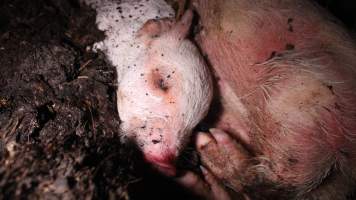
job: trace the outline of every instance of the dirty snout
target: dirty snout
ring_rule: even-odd
[[[156,86],[154,78],[150,83],[141,82],[137,87],[136,94],[131,93],[126,98],[122,98],[119,106],[124,113],[120,116],[122,120],[121,128],[123,133],[128,137],[134,140],[141,150],[147,162],[151,163],[159,171],[169,176],[173,176],[176,174],[175,163],[180,151],[180,148],[184,146],[184,141],[183,137],[189,136],[191,132],[184,125],[182,114],[181,104],[180,102],[182,97],[178,94],[181,89],[179,86],[174,87],[174,83],[170,83],[170,88],[164,91]],[[147,77],[148,80],[154,77]],[[128,93],[129,91],[123,92]]]
[[[174,176],[176,173],[176,159],[179,154],[179,147],[182,146],[181,141],[177,139],[182,134],[178,128],[173,125],[175,122],[170,123],[162,119],[155,118],[157,119],[151,119],[148,121],[146,126],[140,127],[140,130],[137,130],[136,134],[138,143],[143,153],[145,160],[153,165],[154,168],[168,176]]]

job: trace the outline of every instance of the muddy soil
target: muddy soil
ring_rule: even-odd
[[[96,29],[94,11],[80,4],[75,0],[0,0],[0,199],[197,199],[185,190],[151,170],[142,160],[142,156],[133,145],[122,143],[118,130],[119,118],[116,108],[116,72],[101,52],[95,53],[86,48],[105,36]],[[350,28],[354,27],[356,18],[345,17],[345,21]],[[331,2],[319,1],[328,6]]]
[[[73,0],[33,0],[29,1],[7,0],[0,2],[0,171],[0,199],[129,199],[165,199],[172,197],[179,199],[190,199],[189,195],[173,183],[166,180],[150,171],[148,166],[141,162],[141,154],[131,145],[122,145],[118,132],[119,118],[116,108],[116,73],[114,67],[107,62],[103,54],[87,51],[86,47],[103,38],[103,34],[96,29],[95,20],[95,12]]]

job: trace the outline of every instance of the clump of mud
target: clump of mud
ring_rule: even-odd
[[[103,38],[103,34],[96,29],[94,11],[81,5],[76,0],[30,0],[6,0],[0,2],[0,199],[121,199],[186,199],[191,197],[173,183],[151,172],[148,166],[141,162],[141,154],[132,146],[125,146],[121,143],[118,130],[119,118],[116,108],[116,70],[105,59],[104,54],[87,51],[86,47]]]

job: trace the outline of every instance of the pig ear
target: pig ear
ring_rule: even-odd
[[[193,16],[193,12],[191,10],[187,10],[178,22],[174,23],[174,20],[171,18],[165,18],[157,20],[155,19],[148,20],[142,27],[138,32],[137,37],[143,39],[145,43],[149,44],[152,39],[161,36],[161,35],[166,33],[173,36],[174,38],[178,38],[179,40],[183,39],[188,35],[191,25]]]
[[[148,42],[152,39],[158,37],[164,33],[167,32],[173,28],[174,23],[173,19],[169,18],[163,18],[163,19],[156,20],[158,19],[152,19],[147,21],[138,32],[138,33],[137,37],[142,38]]]
[[[188,34],[191,26],[193,17],[193,13],[191,9],[187,10],[178,22],[177,22],[169,33],[172,34],[180,40],[185,38]]]

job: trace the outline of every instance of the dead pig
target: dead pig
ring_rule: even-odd
[[[145,158],[166,175],[174,175],[176,172],[174,164],[176,158],[190,137],[192,130],[206,114],[212,97],[212,81],[204,61],[196,47],[186,38],[190,28],[192,17],[192,11],[187,11],[179,21],[174,21],[174,10],[163,0],[146,1],[142,0],[124,0],[120,1],[108,0],[99,1],[93,0],[84,1],[97,10],[97,23],[99,29],[105,31],[106,39],[96,44],[95,48],[104,51],[108,58],[117,69],[118,77],[117,102],[119,115],[122,122],[121,127],[123,133],[130,138],[134,139],[142,150]]]
[[[253,196],[259,196],[263,199],[319,199],[328,200],[347,199],[355,187],[356,173],[355,168],[356,160],[356,48],[353,39],[333,17],[308,0],[271,0],[267,1],[257,0],[194,0],[194,4],[200,16],[202,29],[197,38],[198,43],[212,65],[218,80],[218,84],[221,95],[222,111],[214,126],[221,130],[213,129],[211,135],[199,134],[197,143],[204,164],[215,177],[236,191]],[[224,199],[225,194],[216,185],[217,181],[211,181],[217,199]],[[193,184],[199,179],[187,178],[183,182],[191,187],[199,188]],[[233,139],[223,133],[228,132]],[[207,180],[213,180],[209,174]]]

